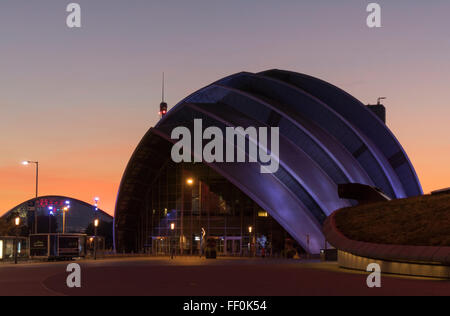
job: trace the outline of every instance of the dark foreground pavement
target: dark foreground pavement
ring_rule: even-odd
[[[0,295],[118,295],[235,296],[334,295],[450,295],[450,281],[399,277],[382,275],[382,288],[371,289],[366,286],[367,273],[352,272],[339,269],[336,264],[326,263],[301,263],[297,261],[252,259],[224,259],[210,260],[195,258],[178,258],[171,260],[164,258],[129,258],[125,259],[111,259],[95,261],[78,261],[81,267],[82,288],[72,290],[66,286],[66,279],[69,273],[65,271],[68,262],[9,265],[0,265]]]

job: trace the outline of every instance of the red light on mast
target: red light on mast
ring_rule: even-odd
[[[164,91],[165,85],[164,73],[163,72],[162,89],[162,102],[160,104],[160,110],[159,114],[161,117],[161,118],[165,116],[167,112],[167,107],[168,109],[167,103],[164,101],[165,97],[164,99],[165,93],[164,95],[165,89]]]
[[[160,105],[160,111],[159,113],[162,118],[167,112],[167,103],[163,102]]]

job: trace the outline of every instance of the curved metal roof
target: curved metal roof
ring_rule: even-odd
[[[27,204],[30,202],[41,199],[54,199],[69,200],[74,201],[81,205],[88,207],[94,207],[93,205],[88,203],[71,197],[55,195],[49,195],[45,196],[40,196],[37,198],[33,198],[23,202],[17,205],[0,217],[5,218],[9,215],[9,214],[15,211],[15,210],[23,205]],[[97,212],[99,212],[103,215],[112,219],[113,217],[99,208]]]
[[[393,199],[422,194],[422,190],[414,170],[402,148],[388,128],[363,104],[341,90],[323,81],[309,76],[278,70],[271,70],[256,74],[244,72],[226,77],[192,94],[173,107],[163,119],[145,135],[136,149],[125,171],[120,187],[116,206],[115,227],[116,239],[131,243],[137,227],[137,216],[153,179],[162,167],[170,158],[171,132],[174,127],[183,126],[193,131],[193,119],[203,118],[204,127],[214,126],[224,130],[228,127],[280,127],[279,170],[272,174],[261,174],[257,164],[206,163],[212,168],[237,187],[267,211],[307,250],[304,237],[307,233],[310,237],[309,249],[316,254],[325,242],[320,228],[325,218],[336,209],[351,205],[351,201],[339,199],[336,185],[343,183],[359,183],[377,186]]]
[[[367,136],[377,147],[382,153],[396,173],[404,188],[407,196],[414,196],[423,194],[422,187],[415,171],[406,153],[396,138],[386,125],[371,111],[358,100],[346,92],[329,83],[314,77],[289,71],[273,69],[258,74],[265,76],[275,78],[296,86],[315,96],[331,107],[341,115],[351,122]]]

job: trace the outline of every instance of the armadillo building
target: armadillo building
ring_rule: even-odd
[[[133,154],[124,174],[120,187],[115,212],[115,239],[117,252],[148,251],[155,254],[173,246],[181,252],[196,253],[205,237],[218,238],[220,251],[227,254],[243,254],[246,249],[259,242],[269,244],[275,249],[287,237],[292,239],[307,252],[318,253],[325,243],[322,233],[322,223],[336,209],[356,204],[353,200],[340,199],[337,190],[338,184],[357,183],[377,187],[392,199],[421,195],[422,190],[414,169],[400,144],[380,117],[375,112],[347,93],[329,83],[307,75],[281,70],[270,70],[259,73],[238,73],[219,80],[187,97],[170,110],[143,138]],[[279,169],[274,173],[260,173],[260,163],[226,163],[222,162],[176,163],[171,159],[171,149],[176,140],[171,139],[172,129],[183,125],[193,132],[195,119],[202,119],[204,128],[217,127],[225,131],[226,127],[279,127]]]

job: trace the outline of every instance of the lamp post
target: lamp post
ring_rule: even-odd
[[[66,213],[69,209],[70,207],[69,205],[65,205],[67,206],[63,207],[63,234],[65,234],[65,229],[66,217]]]
[[[99,197],[94,197],[94,219],[95,217],[94,224],[94,260],[96,260],[97,248],[97,228],[99,224],[99,221],[97,216],[98,206],[100,199]]]
[[[94,260],[96,260],[97,254],[97,228],[99,224],[99,219],[95,219],[94,222]]]
[[[193,241],[194,243],[193,236],[193,198],[192,189],[191,191],[191,205],[190,224],[190,245],[191,243],[190,251],[190,255],[194,254],[193,253]],[[188,178],[186,181],[187,185],[191,187],[193,186],[194,182],[193,178]]]
[[[172,236],[169,241],[170,252],[171,254],[171,259],[175,258],[174,257],[175,251],[175,245],[172,245],[172,244],[174,240]],[[175,227],[175,223],[173,221],[170,225],[171,234],[169,235],[173,236],[174,234]]]
[[[95,197],[94,200],[94,210],[95,212],[98,211],[98,203],[100,199],[99,197]]]
[[[253,255],[252,251],[253,237],[252,231],[253,233],[253,228],[254,227],[250,226],[248,228],[249,233],[249,237],[250,247],[249,256],[252,256]]]
[[[48,231],[50,235],[51,233],[51,216],[55,215],[54,214],[53,210],[53,206],[49,206],[48,208],[49,212],[49,226]]]
[[[18,231],[20,223],[20,217],[16,217],[15,220],[16,231],[16,235],[14,243],[14,263],[17,264],[18,248]]]
[[[22,164],[26,166],[27,165],[31,164],[35,164],[36,168],[36,172],[35,195],[35,219],[34,231],[36,235],[38,233],[37,228],[38,227],[37,222],[37,209],[36,204],[38,196],[38,186],[39,180],[38,182],[39,174],[39,162],[37,161],[23,161]]]
[[[186,184],[191,187],[192,187],[191,196],[191,219],[190,217],[191,225],[191,234],[193,234],[193,222],[194,202],[194,197],[193,192],[194,188],[193,187],[195,183],[195,181],[193,178],[189,178],[186,180]],[[201,221],[202,211],[201,206],[202,208],[202,203],[201,198],[202,200],[202,195],[201,182],[199,178],[197,178],[198,186],[198,193],[196,197],[198,200],[198,207],[199,223],[201,227]],[[193,253],[193,239],[191,242],[191,256]],[[200,250],[200,257],[201,255],[201,248]],[[201,239],[200,241],[200,247],[201,245]]]

